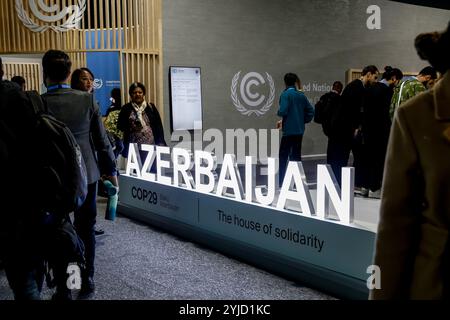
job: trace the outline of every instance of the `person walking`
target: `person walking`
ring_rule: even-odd
[[[30,300],[41,300],[40,294],[42,282],[43,250],[44,241],[43,214],[39,205],[38,192],[28,192],[26,202],[22,191],[25,183],[40,183],[33,179],[36,169],[35,162],[30,160],[30,153],[37,149],[33,146],[23,147],[23,143],[30,140],[35,131],[36,119],[32,103],[25,95],[16,84],[9,81],[3,81],[3,67],[1,57],[0,60],[0,162],[5,169],[2,174],[2,183],[0,183],[0,201],[3,207],[1,211],[0,236],[0,264],[4,267],[9,286],[13,292],[15,300],[25,301]]]

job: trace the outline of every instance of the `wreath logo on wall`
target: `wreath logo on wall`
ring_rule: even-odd
[[[83,17],[86,9],[86,0],[77,0],[77,5],[72,5],[61,9],[57,4],[49,6],[42,0],[28,0],[30,10],[34,17],[45,24],[39,24],[32,20],[26,11],[23,4],[23,0],[15,0],[15,7],[18,17],[25,26],[33,32],[41,33],[49,29],[51,29],[57,32],[65,32],[70,30],[79,29],[79,24]],[[68,15],[68,18],[61,24],[51,24],[64,20]]]
[[[265,95],[253,92],[251,88],[267,84],[264,78],[260,73],[254,72],[249,72],[240,80],[241,70],[233,76],[231,87],[231,97],[233,104],[242,115],[250,116],[255,113],[258,117],[263,115],[269,111],[274,102],[275,94],[275,87],[273,79],[269,73],[265,73],[267,81],[269,85],[269,97],[266,99]],[[239,82],[240,94],[243,104],[239,98],[238,93],[238,86]]]

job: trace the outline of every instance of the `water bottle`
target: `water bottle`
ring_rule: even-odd
[[[109,180],[105,180],[103,181],[108,198],[105,215],[105,219],[110,221],[114,221],[116,216],[116,212],[118,199],[118,187],[114,186]]]

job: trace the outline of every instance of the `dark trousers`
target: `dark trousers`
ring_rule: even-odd
[[[40,291],[42,288],[43,277],[42,272],[43,270],[40,271],[32,265],[28,263],[23,261],[20,263],[15,263],[8,259],[5,263],[5,270],[7,278],[9,285],[12,290],[14,294],[14,299],[19,301],[36,300],[40,300]]]
[[[366,179],[365,179],[363,187],[364,187],[372,191],[376,191],[381,189],[384,170],[384,165],[387,148],[387,140],[379,139],[379,141],[372,142],[368,141],[364,146],[364,155],[363,171],[365,174]]]
[[[88,193],[85,201],[81,207],[74,212],[74,225],[77,232],[84,244],[85,248],[86,272],[82,277],[93,277],[94,273],[95,247],[96,243],[94,226],[95,228],[97,209],[96,199],[97,193],[97,182],[88,185]]]
[[[363,141],[359,139],[354,139],[352,143],[353,165],[355,169],[355,187],[361,188],[367,186],[367,166],[364,164],[368,161],[365,158],[367,154]]]
[[[25,221],[19,221],[10,225],[7,222],[8,230],[0,235],[0,240],[4,246],[0,252],[9,286],[13,292],[15,300],[40,300],[40,293],[43,283],[43,270],[42,245],[41,224],[39,220],[29,222]],[[17,214],[26,214],[23,212],[18,210]],[[36,211],[35,216],[39,215]]]
[[[301,161],[301,152],[303,135],[293,135],[291,136],[283,136],[281,140],[279,152],[279,186],[282,186],[287,167],[289,161],[297,161],[295,162]]]
[[[115,141],[115,147],[113,151],[116,159],[122,154],[124,149],[124,144],[122,139],[116,138]]]
[[[327,151],[327,162],[331,167],[339,185],[341,185],[341,171],[342,167],[348,166],[348,162],[352,145],[351,138],[350,140],[338,139],[329,138],[328,142]]]

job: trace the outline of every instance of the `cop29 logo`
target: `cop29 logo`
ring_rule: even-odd
[[[273,104],[275,96],[275,86],[272,77],[266,72],[264,77],[260,73],[254,72],[249,72],[240,79],[241,71],[240,71],[232,78],[231,91],[231,98],[235,107],[241,114],[249,116],[255,113],[258,117],[265,114],[270,109]],[[254,90],[257,88],[268,91],[268,97],[259,91]],[[239,88],[239,94],[238,91],[238,86]]]
[[[47,5],[44,0],[28,0],[28,7],[32,14],[32,17],[29,16],[24,6],[24,0],[15,0],[15,7],[18,17],[27,28],[34,32],[43,32],[49,29],[51,29],[57,32],[64,32],[70,30],[79,28],[79,23],[83,17],[86,9],[86,0],[76,0],[76,4],[61,8],[58,4],[51,5]]]

